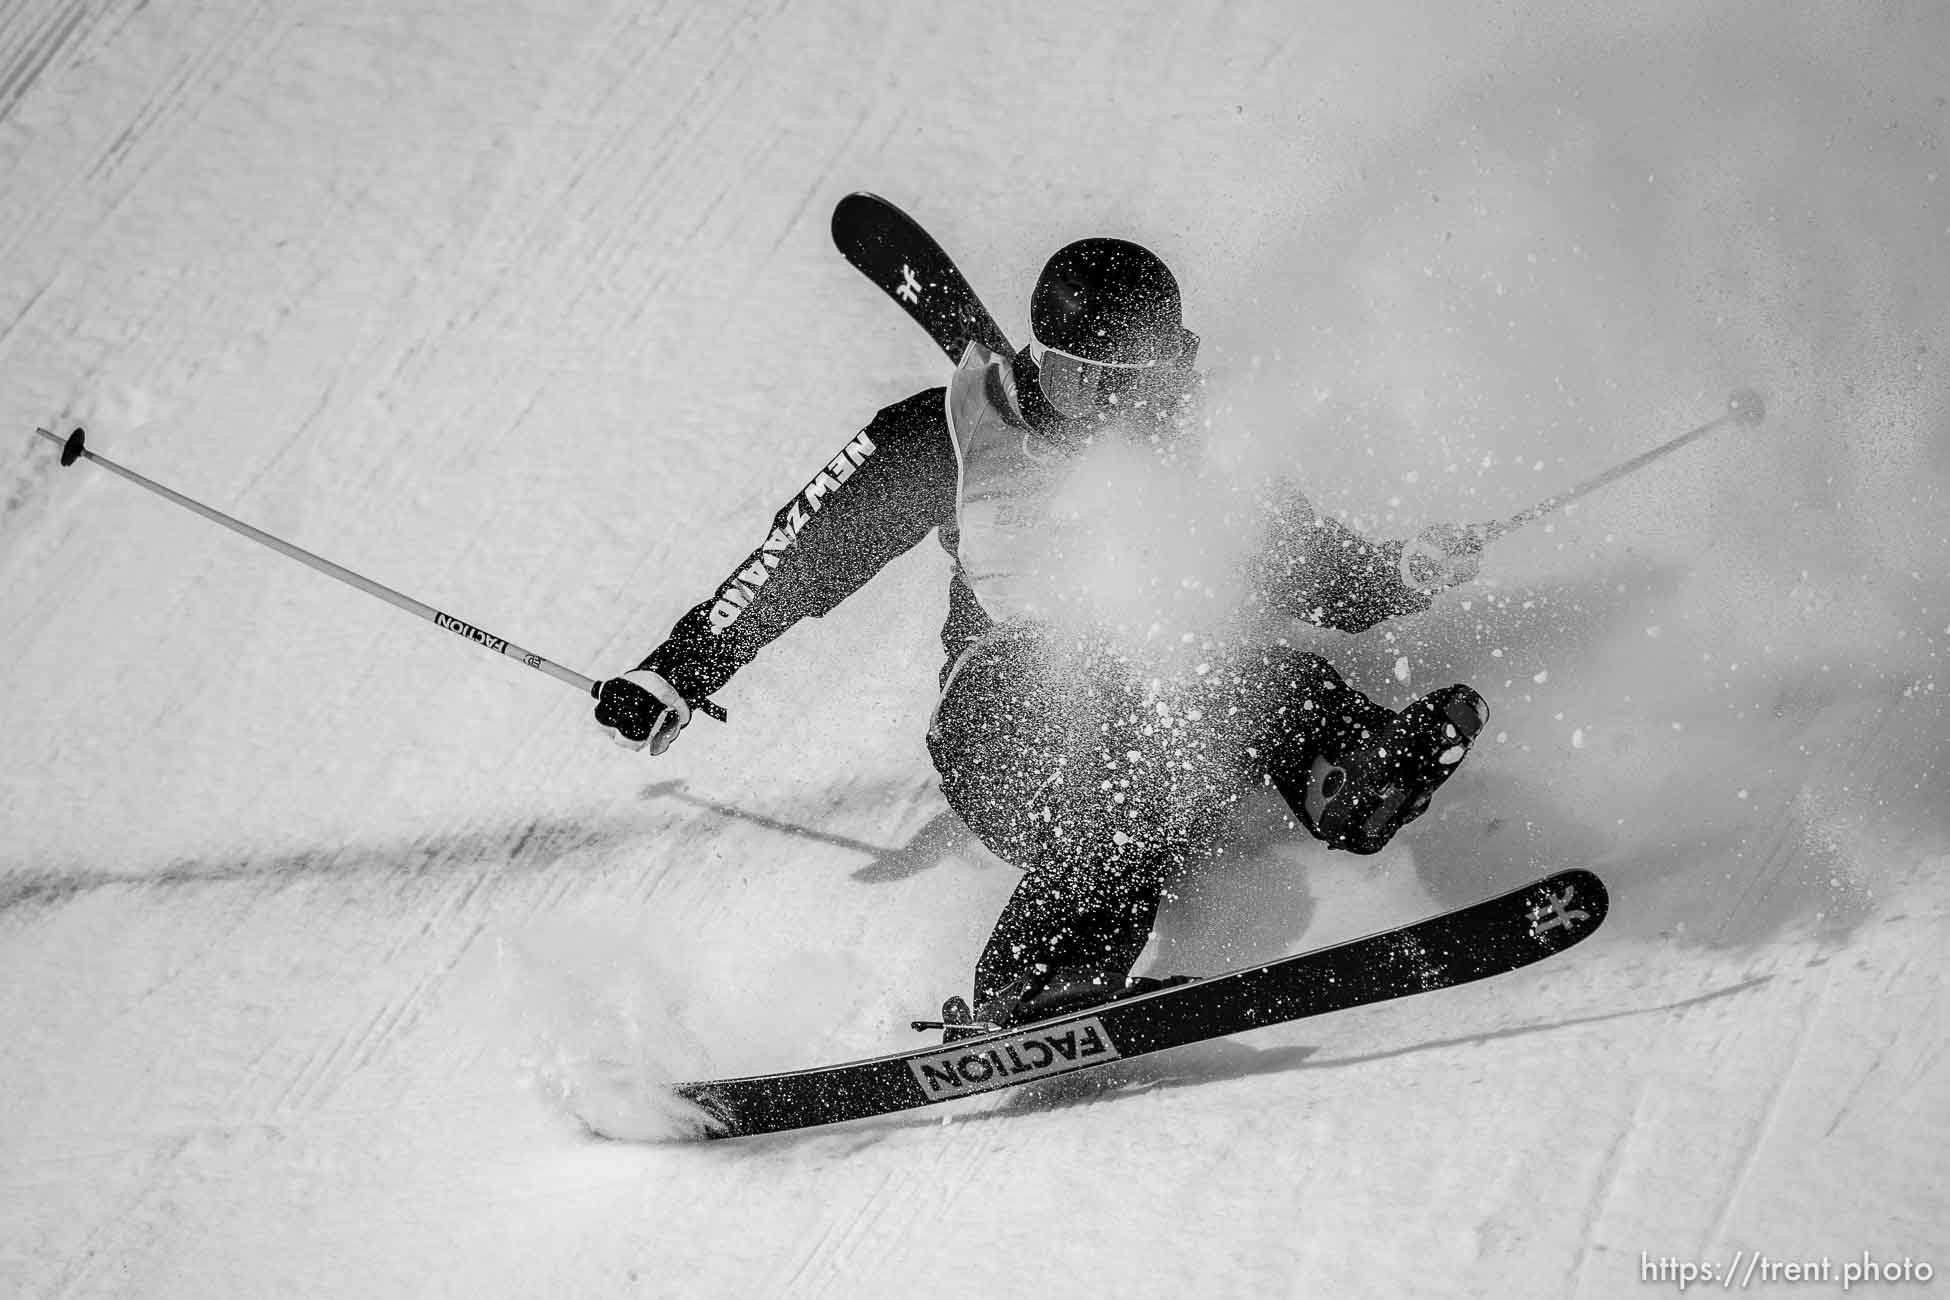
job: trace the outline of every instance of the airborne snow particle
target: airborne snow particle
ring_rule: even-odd
[[[1574,749],[1584,749],[1585,739],[1583,728],[1578,728],[1573,730],[1571,737],[1571,744]]]
[[[1410,663],[1408,657],[1402,656],[1397,658],[1394,665],[1394,675],[1397,680],[1404,683],[1409,681],[1411,674]]]
[[[1543,670],[1534,675],[1532,679],[1535,684],[1544,684],[1548,678],[1548,670]]]
[[[1655,625],[1646,627],[1646,635],[1650,638],[1656,638],[1660,636],[1662,631],[1661,627]]]

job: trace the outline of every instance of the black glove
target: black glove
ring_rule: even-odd
[[[654,756],[665,751],[689,722],[693,711],[677,690],[662,675],[648,669],[639,669],[601,683],[594,714],[596,722],[610,733],[613,742],[639,752],[647,746]]]

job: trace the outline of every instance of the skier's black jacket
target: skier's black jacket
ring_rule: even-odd
[[[947,657],[943,678],[965,648],[995,624],[963,572],[959,556],[965,452],[951,430],[946,389],[937,386],[884,409],[775,514],[768,535],[708,598],[687,612],[640,666],[658,672],[692,703],[709,698],[765,646],[801,619],[824,616],[886,566],[934,532],[955,565],[942,638]],[[1389,617],[1426,610],[1430,597],[1404,584],[1399,574],[1401,542],[1376,543],[1317,513],[1297,492],[1267,510],[1254,585],[1254,603],[1332,629],[1357,633]],[[1053,426],[1035,385],[1033,363],[1022,357],[997,365],[1013,366],[1009,416],[1032,439]]]

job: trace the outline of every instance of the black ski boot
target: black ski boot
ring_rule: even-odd
[[[1362,855],[1379,852],[1402,826],[1425,812],[1437,788],[1455,772],[1487,720],[1488,708],[1480,695],[1467,685],[1452,685],[1411,702],[1365,747],[1339,756],[1313,755],[1305,767],[1273,770],[1273,781],[1295,814],[1313,835],[1334,848]]]

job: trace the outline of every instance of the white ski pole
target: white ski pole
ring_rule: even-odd
[[[1726,411],[1716,418],[1601,473],[1586,481],[1546,499],[1506,519],[1473,527],[1484,542],[1497,539],[1615,481],[1641,469],[1660,458],[1731,423],[1747,427],[1757,426],[1765,419],[1765,406],[1760,394],[1751,389],[1739,389],[1729,396]]]
[[[61,463],[65,468],[84,458],[140,487],[311,568],[502,655],[509,657],[597,698],[602,682],[567,668],[502,638],[276,537],[173,490],[86,448],[84,430],[78,427],[66,439],[37,426],[36,433],[62,446]],[[727,716],[723,709],[707,700],[698,705],[698,710],[723,722]]]

